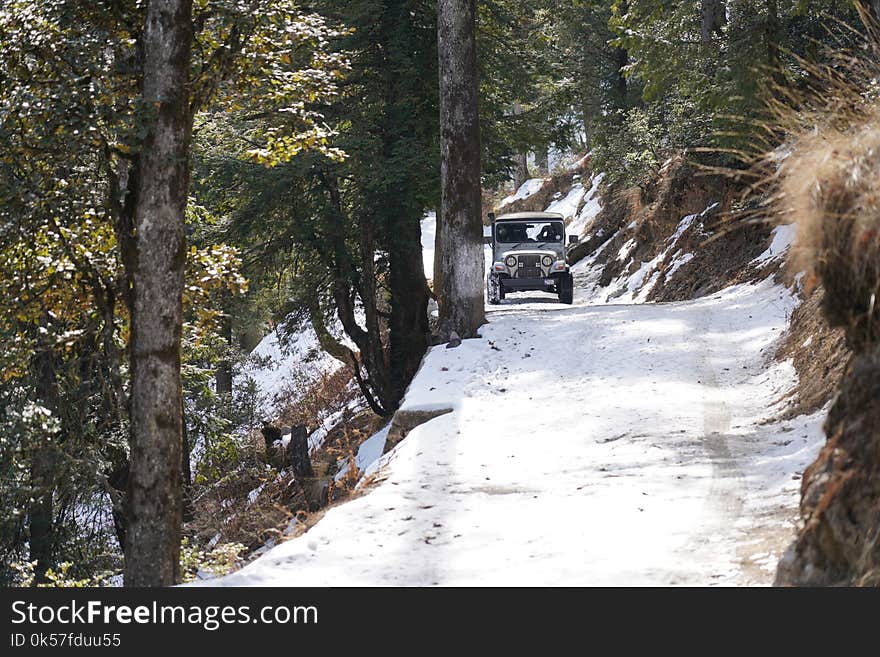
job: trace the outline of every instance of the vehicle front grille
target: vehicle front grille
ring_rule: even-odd
[[[541,278],[543,274],[540,265],[540,255],[520,255],[518,258],[518,268],[516,274],[516,278]]]

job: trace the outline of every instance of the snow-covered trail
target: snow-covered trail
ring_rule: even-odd
[[[582,297],[572,306],[560,306],[549,295],[511,296],[501,307],[492,307],[481,339],[465,341],[458,349],[433,348],[410,388],[403,409],[454,409],[417,428],[384,459],[379,483],[358,498],[334,508],[302,537],[283,543],[237,573],[205,584],[327,586],[362,585],[568,585],[769,584],[775,563],[791,535],[797,501],[798,475],[820,447],[820,414],[786,423],[767,423],[795,378],[791,366],[770,361],[771,348],[795,302],[786,290],[768,283],[737,286],[698,301],[666,304],[591,305]]]

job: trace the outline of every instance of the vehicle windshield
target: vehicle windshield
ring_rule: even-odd
[[[535,222],[497,222],[495,228],[496,241],[500,243],[539,243],[562,242],[564,231],[563,221],[537,221]]]

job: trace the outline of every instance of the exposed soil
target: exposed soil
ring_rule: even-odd
[[[819,410],[830,400],[838,388],[851,356],[851,352],[846,342],[843,330],[839,328],[831,328],[821,311],[825,290],[818,286],[809,293],[798,308],[793,312],[789,328],[777,354],[778,359],[791,359],[798,374],[798,384],[792,395],[791,405],[785,415],[785,419]]]
[[[672,262],[674,254],[670,254],[661,266],[664,276],[647,298],[651,301],[676,301],[697,298],[716,292],[730,285],[746,282],[755,282],[767,277],[768,272],[756,270],[748,265],[766,249],[770,228],[762,225],[736,226],[719,211],[707,217],[700,223],[695,223],[684,233],[679,241],[682,250],[693,254],[693,259],[678,268],[675,278],[667,279],[665,274]]]
[[[736,192],[728,177],[701,174],[678,155],[667,163],[654,183],[646,187],[606,191],[603,209],[590,227],[587,239],[572,249],[568,257],[573,263],[593,253],[613,235],[612,239],[595,261],[606,265],[598,282],[603,287],[624,274],[630,274],[662,251],[684,216],[701,215],[677,240],[676,246],[658,266],[659,279],[648,296],[648,301],[677,301],[698,298],[718,291],[731,284],[761,280],[773,272],[749,266],[767,247],[771,226],[738,224],[729,219],[728,212]],[[667,275],[679,253],[690,253],[694,258],[677,268],[675,277]],[[630,239],[636,245],[625,260],[614,257]]]

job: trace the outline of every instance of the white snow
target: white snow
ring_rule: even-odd
[[[274,546],[240,571],[199,585],[351,586],[356,585],[717,585],[771,584],[778,559],[793,536],[801,473],[821,449],[824,411],[786,421],[775,420],[797,379],[792,363],[774,361],[775,345],[798,301],[791,292],[768,279],[758,285],[738,285],[695,301],[659,304],[642,303],[660,277],[659,265],[669,257],[666,279],[694,257],[679,242],[686,231],[713,209],[683,218],[658,255],[634,268],[631,256],[637,245],[631,238],[613,256],[627,263],[623,275],[602,289],[596,259],[615,240],[615,234],[573,268],[576,284],[574,306],[560,305],[551,294],[512,294],[499,306],[486,306],[488,320],[479,337],[454,348],[432,347],[407,392],[402,409],[449,411],[412,430],[390,453],[383,455],[388,426],[362,444],[354,458],[363,484],[371,474],[375,485],[349,502],[332,508],[305,534]],[[590,191],[580,187],[549,205],[551,212],[585,203],[569,227],[569,234],[586,233],[601,208],[597,194],[601,176],[594,176]],[[421,222],[425,276],[432,277],[436,216],[429,212]],[[778,257],[791,243],[794,228],[779,226],[759,263]],[[527,197],[539,189],[544,180],[534,178],[505,201]],[[277,381],[266,371],[259,384],[270,392]],[[323,437],[321,427],[309,439],[317,445]],[[313,343],[303,336],[298,351]],[[277,356],[270,340],[265,351]]]
[[[248,493],[248,505],[252,505],[256,500],[259,496],[262,491],[265,487],[265,482],[259,486]]]
[[[797,300],[785,289],[768,280],[758,285],[740,285],[695,301],[665,304],[599,305],[581,289],[574,306],[561,306],[543,294],[514,298],[491,310],[481,339],[467,340],[456,349],[432,348],[407,393],[404,409],[453,409],[413,430],[393,451],[375,461],[380,482],[360,497],[332,509],[304,535],[280,544],[238,572],[201,585],[655,585],[766,584],[772,582],[772,566],[793,534],[799,474],[820,448],[822,413],[785,422],[770,422],[797,377],[791,364],[774,362],[770,355]]]
[[[629,239],[624,244],[619,250],[617,255],[616,260],[623,260],[628,257],[629,253],[635,248],[637,243],[634,239]]]
[[[362,474],[362,478],[371,474],[378,469],[378,462],[382,456],[384,448],[390,427],[390,422],[386,427],[382,429],[361,444],[355,457],[355,465]],[[340,470],[335,477],[337,481],[341,479],[348,473],[350,467],[347,463]]]
[[[525,199],[537,192],[541,189],[546,181],[544,178],[535,178],[527,180],[517,189],[515,193],[503,199],[499,205],[499,209],[503,208],[508,205],[518,200]]]
[[[235,386],[240,388],[247,379],[252,379],[256,386],[258,394],[258,411],[265,419],[274,417],[277,404],[286,400],[291,388],[307,386],[321,376],[333,372],[341,366],[340,362],[327,354],[321,349],[316,335],[308,322],[304,322],[299,331],[287,344],[283,344],[280,334],[280,327],[266,335],[251,353],[240,375],[235,378]]]
[[[713,203],[700,213],[686,216],[682,218],[672,235],[666,239],[665,247],[650,260],[639,263],[639,267],[631,274],[625,273],[632,269],[632,258],[627,262],[622,274],[603,287],[599,285],[599,270],[593,267],[594,260],[606,245],[601,246],[585,264],[579,263],[572,270],[579,286],[583,288],[594,303],[643,303],[660,279],[662,274],[660,268],[671,252],[673,254],[670,264],[665,273],[665,281],[669,281],[675,274],[679,268],[695,257],[689,253],[682,254],[682,249],[678,248],[679,242],[686,231],[699,221],[698,229],[702,228],[702,219],[717,207],[718,203]],[[630,239],[620,248],[616,260],[626,261],[636,246],[636,239]],[[624,230],[631,230],[636,227],[634,222]]]
[[[599,193],[599,186],[604,178],[605,173],[598,173],[592,179],[591,184],[591,188],[585,193],[583,198],[584,204],[576,218],[572,221],[567,230],[568,234],[581,236],[600,212],[602,208]]]
[[[565,196],[555,200],[546,208],[546,212],[558,213],[562,215],[564,219],[571,219],[575,217],[586,192],[585,188],[579,183],[575,183],[570,190]]]
[[[775,227],[771,232],[772,242],[765,251],[752,261],[755,264],[761,264],[775,260],[785,255],[789,250],[795,239],[796,233],[796,224],[784,224]]]
[[[586,164],[586,162],[590,159],[592,155],[592,150],[583,156],[579,159],[572,163],[567,166],[567,171],[574,171],[582,169]]]
[[[692,253],[686,253],[682,255],[680,251],[675,254],[666,274],[666,279],[671,279],[680,267],[686,264],[692,260],[694,256]]]
[[[427,280],[433,280],[434,257],[435,253],[436,221],[436,212],[432,211],[427,213],[421,221],[421,240],[424,270]]]

